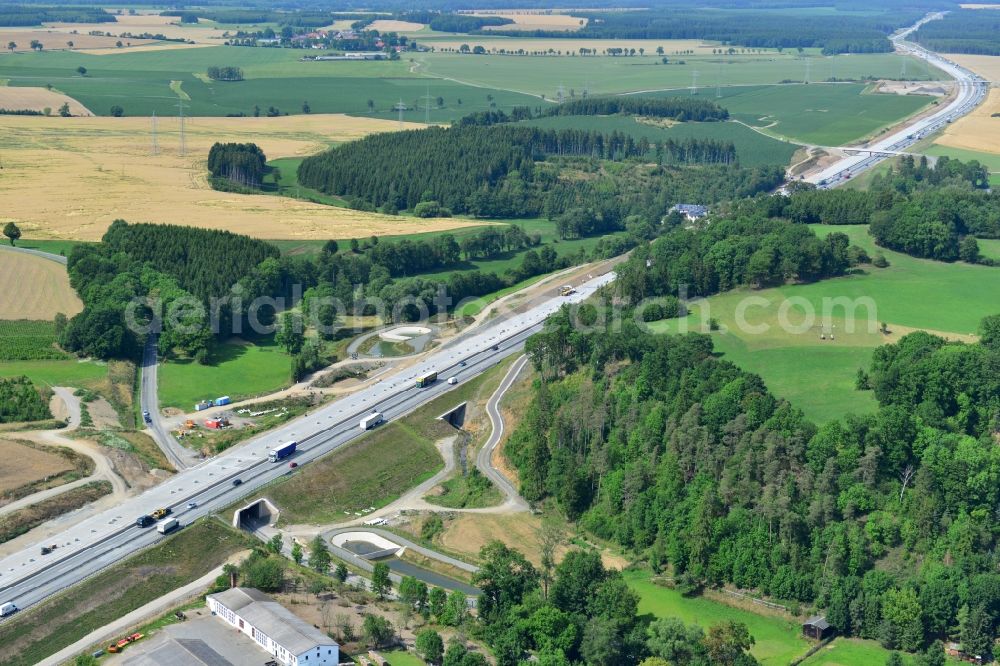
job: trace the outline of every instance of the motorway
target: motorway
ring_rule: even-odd
[[[949,123],[969,113],[985,99],[989,89],[989,82],[972,72],[945,58],[914,43],[906,41],[906,38],[926,22],[942,18],[943,14],[935,13],[926,16],[917,23],[891,37],[897,52],[925,60],[954,78],[956,87],[956,97],[947,105],[931,114],[919,119],[864,147],[857,147],[859,154],[845,157],[819,172],[805,179],[821,189],[828,189],[842,184],[891,156],[889,153],[904,151],[922,138],[940,130]]]
[[[158,486],[114,508],[83,521],[59,536],[58,548],[50,555],[40,556],[39,543],[0,560],[0,602],[13,601],[19,608],[26,609],[162,538],[153,527],[137,528],[135,519],[160,507],[171,507],[183,527],[198,518],[223,509],[290,471],[287,460],[277,464],[267,462],[267,452],[279,443],[294,439],[300,444],[293,460],[301,465],[340,448],[363,434],[358,424],[361,417],[377,409],[389,420],[397,419],[452,388],[445,380],[454,375],[462,383],[523,349],[525,339],[539,331],[544,320],[565,303],[581,302],[615,277],[611,272],[584,283],[572,296],[554,298],[524,312],[489,321],[482,330],[445,344],[418,364],[358,392],[331,403],[233,449],[184,470]],[[440,380],[426,389],[416,389],[415,378],[429,371],[438,371]],[[197,506],[188,510],[187,503],[196,502]],[[236,478],[243,483],[234,487]]]

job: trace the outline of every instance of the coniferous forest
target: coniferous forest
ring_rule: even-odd
[[[964,649],[973,654],[989,654],[1000,617],[1000,580],[996,513],[1000,500],[1000,343],[1000,316],[984,320],[978,344],[951,343],[922,332],[876,350],[869,378],[880,406],[875,415],[849,416],[818,428],[788,403],[772,396],[759,378],[715,357],[708,336],[655,336],[644,333],[627,316],[621,332],[577,332],[565,309],[528,343],[528,353],[541,375],[525,418],[506,447],[519,471],[522,495],[533,502],[548,499],[595,534],[643,554],[655,568],[669,570],[682,590],[695,591],[703,586],[729,584],[784,600],[814,603],[840,633],[879,640],[888,648],[916,651],[950,635],[959,635]]]

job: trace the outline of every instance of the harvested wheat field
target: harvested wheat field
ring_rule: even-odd
[[[31,110],[44,111],[47,107],[54,114],[64,103],[69,104],[70,113],[75,116],[93,116],[92,112],[75,99],[61,93],[38,87],[18,87],[0,86],[0,108],[12,110]]]
[[[995,81],[1000,80],[1000,56],[957,54],[949,54],[947,57],[960,65],[965,67],[991,81]]]
[[[30,46],[32,40],[38,40],[43,46],[43,50],[82,50],[102,48],[115,48],[118,37],[89,35],[85,30],[80,29],[79,34],[72,34],[67,30],[59,28],[29,30],[25,29],[8,28],[0,30],[0,41],[4,46],[4,51],[7,55],[16,57],[16,52],[27,52],[32,50]],[[127,39],[132,46],[139,46],[159,43],[155,40],[137,39]],[[17,46],[13,55],[5,48],[9,42],[15,42]],[[102,30],[107,31],[109,23]],[[79,29],[80,25],[76,25],[73,29]],[[68,42],[72,42],[74,46],[69,46]]]
[[[333,142],[354,139],[377,131],[392,131],[399,126],[393,121],[318,114],[267,118],[185,118],[186,155],[180,156],[178,118],[158,118],[157,137],[159,153],[153,156],[150,118],[126,117],[52,118],[0,116],[0,152],[3,156],[4,177],[0,181],[0,196],[4,219],[16,221],[25,237],[88,240],[98,240],[113,220],[120,218],[134,222],[156,222],[225,229],[268,239],[323,239],[414,233],[470,226],[467,220],[431,219],[386,216],[268,195],[245,195],[213,191],[207,182],[206,157],[213,142],[257,142],[269,158],[308,155],[319,151]]]
[[[935,140],[936,144],[957,148],[983,152],[1000,153],[1000,117],[991,117],[991,114],[1000,113],[1000,89],[992,89],[989,94],[987,100],[968,115],[947,126],[942,135]]]
[[[0,292],[0,320],[52,320],[57,313],[61,312],[69,316],[79,313],[84,307],[70,284],[65,266],[54,261],[30,254],[0,248],[0,285],[5,286]]]
[[[572,31],[578,30],[587,24],[587,19],[558,13],[547,13],[539,11],[525,10],[512,10],[491,12],[483,11],[473,13],[477,16],[496,16],[510,19],[515,23],[501,26],[485,26],[483,30],[502,30],[506,31],[521,30],[529,31],[533,30]]]
[[[56,454],[41,450],[10,440],[0,440],[0,495],[47,478],[73,469],[72,462]]]
[[[690,50],[697,54],[711,54],[712,48],[718,48],[718,44],[707,43],[700,40],[618,39],[613,40],[578,38],[485,37],[470,35],[459,38],[443,38],[425,42],[439,50],[443,48],[458,50],[462,44],[467,44],[471,47],[481,45],[488,51],[503,49],[510,51],[522,50],[529,53],[548,52],[568,54],[579,53],[580,48],[595,50],[598,55],[603,55],[607,48],[644,48],[646,57],[658,57],[655,49],[661,45],[667,55],[680,51]],[[767,57],[774,57],[771,52]]]
[[[419,31],[424,28],[425,24],[407,21],[383,19],[373,21],[369,28],[381,32],[387,32],[407,33]]]
[[[46,29],[67,33],[75,30],[84,34],[91,31],[100,31],[116,34],[127,32],[134,34],[150,33],[159,34],[171,39],[183,39],[201,43],[221,44],[226,31],[217,27],[212,22],[201,22],[197,24],[179,24],[179,17],[168,17],[149,14],[116,16],[117,23],[84,24],[60,23],[46,24]],[[114,46],[115,37],[109,46]],[[132,40],[134,46],[137,41]]]

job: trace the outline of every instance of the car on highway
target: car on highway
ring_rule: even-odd
[[[149,515],[142,515],[136,519],[135,523],[137,526],[142,528],[147,527],[155,523],[155,520]]]
[[[233,487],[241,485],[243,483],[242,479],[236,478],[237,479],[233,479],[232,483]]]
[[[458,378],[454,376],[448,378],[447,383],[450,385],[456,385],[458,382]]]
[[[197,508],[198,504],[194,501],[191,501],[187,503],[187,509],[190,510]]]
[[[494,345],[490,348],[494,351],[499,351],[500,348],[499,345]]]
[[[467,366],[467,362],[463,360],[464,361],[460,361],[459,366],[461,367],[465,367]]]
[[[289,463],[289,468],[292,469],[296,468],[298,467],[298,463],[294,461],[293,461]]]

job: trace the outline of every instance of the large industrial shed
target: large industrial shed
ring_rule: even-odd
[[[339,662],[339,644],[295,615],[263,593],[256,589],[236,587],[223,592],[206,596],[208,608],[218,617],[250,637],[282,664],[289,666],[337,666]]]

